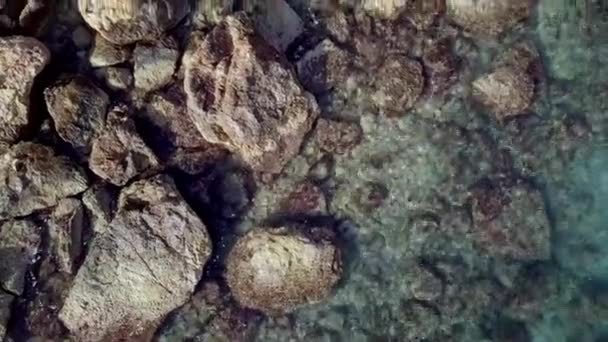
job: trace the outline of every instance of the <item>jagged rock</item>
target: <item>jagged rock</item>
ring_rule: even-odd
[[[86,175],[82,169],[66,157],[58,156],[48,147],[37,144],[24,142],[15,145],[2,156],[0,156],[0,202],[0,219],[28,215],[38,210],[54,206],[58,203],[60,199],[78,194],[86,190],[88,183]]]
[[[202,274],[203,267],[211,252],[211,244],[205,226],[182,198],[171,179],[162,175],[146,180],[138,181],[121,191],[117,215],[110,224],[110,229],[95,236],[84,263],[80,268],[59,315],[61,319],[74,338],[90,341],[115,340],[133,340],[150,338],[156,326],[164,316],[187,301]]]
[[[101,67],[110,66],[122,63],[129,60],[131,57],[131,49],[126,46],[120,46],[112,44],[101,35],[97,33],[94,40],[93,46],[90,52],[89,61],[92,67]]]
[[[0,261],[0,292],[4,290],[17,295],[21,295],[24,290],[26,273],[30,265],[34,263],[35,257],[39,250],[41,239],[39,226],[29,219],[22,220],[9,220],[0,225]]]
[[[127,45],[142,40],[153,40],[159,37],[167,30],[173,27],[187,15],[190,9],[187,1],[151,0],[78,0],[79,11],[88,24],[108,40],[119,45]]]
[[[327,39],[321,42],[313,49],[307,52],[297,64],[298,76],[304,87],[309,91],[316,95],[321,95],[331,90],[335,87],[343,86],[347,79],[349,67],[353,57],[346,51],[337,47],[331,40]]]
[[[35,78],[43,69],[50,60],[50,51],[40,42],[33,38],[18,36],[0,37],[0,141],[12,142],[17,140],[28,124],[29,119],[30,91]]]
[[[89,152],[91,147],[92,141],[104,128],[106,117],[106,111],[109,104],[109,98],[107,94],[86,78],[79,76],[60,81],[45,90],[44,95],[49,113],[54,121],[56,131],[63,140],[69,143],[76,149],[85,153]]]
[[[194,27],[200,30],[216,25],[227,15],[231,13],[234,6],[234,0],[197,0],[192,13],[192,18]]]
[[[125,91],[129,89],[133,83],[133,76],[131,70],[127,68],[113,67],[104,67],[96,70],[96,76],[104,80],[105,84],[112,90],[117,91]]]
[[[90,221],[91,227],[95,233],[102,233],[108,225],[113,219],[116,209],[118,197],[118,191],[113,187],[105,183],[96,183],[87,190],[82,196],[82,201],[87,210],[88,217]]]
[[[7,325],[11,315],[11,311],[12,303],[14,299],[13,295],[0,291],[0,340],[4,340],[5,335],[7,331]]]
[[[280,209],[281,213],[292,214],[309,214],[307,215],[323,214],[327,212],[327,205],[325,196],[320,187],[309,181],[303,181],[295,186],[294,190],[280,203]]]
[[[253,10],[254,14],[253,18],[257,30],[263,38],[279,52],[285,52],[290,44],[304,31],[304,25],[302,20],[298,15],[285,0],[270,0],[256,4]]]
[[[358,124],[354,123],[331,120],[321,118],[318,121],[313,136],[316,143],[322,151],[342,155],[347,153],[359,144],[363,138],[363,132]]]
[[[179,53],[177,42],[173,37],[166,37],[165,38],[153,44],[142,43],[138,43],[133,53],[134,63],[134,71],[135,87],[145,91],[150,91],[158,89],[169,83],[175,71]]]
[[[228,151],[220,146],[209,143],[203,138],[196,128],[187,112],[186,96],[181,86],[172,86],[165,91],[152,95],[147,104],[146,110],[141,113],[151,127],[151,131],[155,132],[151,138],[151,145],[159,157],[168,165],[190,174],[196,174],[202,171],[213,162],[224,159],[228,156]]]
[[[524,71],[518,68],[506,66],[496,68],[494,71],[475,80],[472,85],[473,98],[483,106],[494,114],[498,120],[503,120],[506,118],[524,113],[532,104],[534,97],[534,83],[532,77]]]
[[[378,70],[375,74],[375,80],[371,97],[374,104],[380,111],[388,116],[400,116],[412,108],[422,93],[424,86],[424,79],[420,63],[405,56],[397,55],[398,56],[387,57],[386,61]]]
[[[158,161],[152,150],[148,147],[138,134],[133,121],[129,116],[128,109],[124,106],[115,106],[108,114],[105,130],[96,138],[94,139],[89,160],[89,166],[92,171],[100,177],[114,185],[123,186],[130,180],[138,176],[144,175],[153,171],[159,166]]]
[[[531,189],[523,184],[499,184],[473,190],[472,203],[472,216],[473,220],[472,237],[479,249],[492,256],[510,258],[518,260],[548,260],[551,256],[551,239],[550,225],[545,210],[544,202],[541,194],[537,191]]]
[[[243,306],[260,310],[268,314],[273,315],[291,311],[299,305],[321,301],[328,297],[333,287],[342,275],[341,253],[332,240],[332,236],[320,228],[309,230],[307,236],[304,232],[307,228],[301,227],[293,228],[257,228],[250,231],[238,240],[229,255],[227,265],[227,281],[234,297]]]
[[[48,227],[49,245],[49,254],[51,255],[57,271],[70,274],[75,270],[75,263],[83,251],[83,236],[85,225],[84,209],[80,200],[69,198],[60,201],[51,214],[47,223]]]
[[[184,58],[185,74],[185,85],[190,113],[193,121],[205,139],[212,143],[220,144],[237,153],[256,171],[272,173],[278,173],[291,158],[297,154],[303,139],[318,115],[319,109],[313,96],[301,89],[287,59],[256,35],[250,20],[243,14],[228,17],[201,41],[192,42]]]
[[[527,18],[530,14],[533,2],[528,0],[503,0],[499,1],[491,0],[446,0],[446,7],[448,18],[458,25],[471,32],[484,35],[496,36],[515,24]]]

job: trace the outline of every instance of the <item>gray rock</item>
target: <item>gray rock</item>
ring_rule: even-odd
[[[92,171],[100,177],[109,182],[115,185],[122,186],[135,177],[147,174],[154,171],[159,165],[158,161],[152,150],[148,147],[138,134],[133,121],[129,116],[128,110],[125,106],[119,105],[110,110],[108,114],[105,130],[96,138],[94,139],[89,160],[89,166]]]
[[[193,24],[196,29],[203,29],[208,28],[217,24],[227,15],[231,13],[234,5],[234,0],[197,0],[194,8],[192,12],[192,16]]]
[[[4,340],[5,335],[7,331],[7,325],[10,318],[11,314],[12,303],[14,299],[13,295],[0,291],[0,340]]]
[[[138,43],[133,53],[134,63],[134,70],[135,88],[147,91],[157,90],[170,82],[175,71],[177,61],[179,56],[179,52],[176,40],[170,36],[165,38],[153,44],[143,43]]]
[[[321,95],[337,87],[343,86],[346,82],[348,73],[347,71],[354,57],[347,51],[339,48],[330,40],[326,38],[314,48],[306,53],[303,57],[297,64],[298,76],[304,87],[309,91],[316,95]]]
[[[37,144],[24,142],[15,145],[0,158],[0,208],[0,219],[28,215],[38,210],[54,206],[58,203],[60,199],[78,194],[86,190],[88,182],[85,172],[73,162],[65,157],[56,155],[49,147]]]
[[[90,52],[89,59],[91,66],[98,67],[110,66],[122,63],[129,60],[131,57],[131,51],[130,47],[114,45],[102,36],[97,34],[94,40],[93,46]]]
[[[446,7],[448,18],[458,25],[471,32],[483,35],[496,36],[515,24],[527,18],[531,14],[533,2],[526,0],[500,1],[487,0],[446,0]]]
[[[105,124],[107,108],[109,104],[109,98],[107,94],[86,78],[78,76],[58,82],[45,90],[44,95],[49,113],[54,121],[56,131],[63,140],[71,144],[76,150],[88,153],[91,148],[92,141],[103,129]]]
[[[130,69],[126,68],[114,67],[106,67],[95,70],[96,76],[103,80],[108,88],[115,91],[125,91],[129,89],[133,83],[133,75]]]
[[[47,224],[49,237],[49,254],[51,255],[57,271],[70,274],[75,271],[76,262],[83,252],[83,234],[85,222],[84,208],[80,200],[69,198],[60,201],[51,214]]]
[[[310,235],[304,234],[305,228],[301,227],[295,228],[284,227],[275,229],[255,228],[238,240],[229,255],[227,265],[227,281],[234,297],[243,306],[260,310],[272,315],[277,315],[294,310],[297,306],[321,301],[330,295],[332,289],[342,275],[342,263],[340,250],[335,246],[330,236],[320,228],[310,230]]]
[[[229,16],[201,41],[193,41],[184,57],[185,75],[185,86],[191,118],[204,138],[212,143],[220,144],[237,153],[254,169],[261,172],[278,173],[291,158],[297,154],[303,139],[318,115],[319,109],[313,96],[305,92],[298,83],[289,63],[285,58],[255,34],[251,21],[241,14],[234,16]]]
[[[200,278],[205,263],[211,252],[211,244],[205,226],[181,197],[172,180],[166,176],[158,176],[151,179],[136,182],[123,190],[120,196],[118,213],[110,224],[111,229],[96,235],[91,245],[87,256],[74,281],[59,316],[74,338],[91,341],[150,338],[156,326],[164,316],[187,301]]]
[[[72,32],[72,40],[77,48],[81,49],[85,49],[89,47],[91,45],[92,41],[92,36],[88,29],[83,25],[79,25],[79,26],[75,28]]]
[[[127,45],[142,40],[153,40],[159,37],[167,30],[173,27],[189,13],[190,9],[187,1],[151,0],[78,0],[78,6],[81,14],[86,22],[108,40],[119,45]]]
[[[24,290],[26,273],[29,266],[35,262],[35,257],[39,250],[41,240],[40,233],[40,228],[31,220],[26,219],[22,220],[9,220],[0,225],[0,261],[0,291],[4,290],[17,295],[21,295]]]
[[[0,37],[0,141],[12,142],[17,140],[28,124],[29,116],[30,92],[34,79],[42,70],[50,60],[50,53],[44,45],[34,38],[18,36]]]
[[[100,233],[104,231],[113,218],[115,214],[118,198],[118,191],[113,187],[105,183],[96,183],[85,192],[82,197],[82,201],[87,210],[87,212],[91,225],[92,230],[96,233]]]
[[[298,15],[285,0],[271,0],[257,3],[252,12],[254,13],[253,18],[257,30],[262,37],[279,52],[285,52],[290,44],[304,31],[304,25],[302,20]]]

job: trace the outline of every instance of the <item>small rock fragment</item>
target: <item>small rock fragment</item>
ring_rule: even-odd
[[[89,153],[93,138],[104,128],[106,116],[106,111],[109,104],[109,98],[107,94],[86,78],[79,76],[58,82],[45,90],[44,95],[49,113],[54,120],[55,126],[57,132],[63,140],[71,144],[76,149],[85,153]]]
[[[117,91],[125,91],[129,89],[133,83],[133,76],[131,70],[127,68],[113,67],[104,67],[96,70],[96,76],[104,80],[106,85],[112,90]]]
[[[83,18],[89,25],[108,40],[119,45],[127,45],[142,40],[153,40],[159,37],[167,30],[174,26],[187,15],[190,9],[187,1],[151,0],[78,0],[78,8]]]
[[[534,96],[534,83],[530,75],[517,68],[504,66],[496,69],[492,72],[475,80],[472,85],[473,98],[494,114],[499,121],[503,119],[521,114],[531,106]]]
[[[256,35],[251,22],[245,15],[240,15],[229,16],[209,33],[202,42],[193,42],[184,56],[185,76],[185,88],[187,95],[189,111],[194,123],[205,139],[212,143],[219,144],[239,154],[256,172],[279,173],[287,162],[297,154],[304,137],[319,113],[319,109],[313,96],[301,88],[286,58]]]
[[[362,141],[363,137],[363,132],[359,124],[332,120],[320,118],[318,122],[313,134],[315,140],[319,147],[324,151],[330,153],[342,155],[347,153]]]
[[[525,0],[447,0],[446,7],[448,18],[458,25],[469,31],[474,33],[492,36],[496,36],[515,24],[527,18],[530,14],[533,1]]]
[[[12,303],[15,297],[12,295],[4,292],[0,290],[0,340],[4,341],[5,336],[7,331],[7,327],[11,314]]]
[[[110,224],[110,229],[95,236],[84,263],[80,268],[59,315],[62,321],[75,339],[91,341],[130,340],[148,340],[164,316],[188,300],[201,276],[203,267],[211,252],[211,243],[205,226],[185,202],[168,176],[161,175],[153,178],[136,182],[124,189],[120,195],[118,213]]]
[[[392,57],[387,57],[386,62],[379,69],[375,75],[375,81],[373,87],[372,100],[375,105],[381,112],[388,116],[399,116],[405,113],[412,108],[422,93],[424,86],[424,80],[420,63],[403,56],[394,56]]]
[[[153,152],[145,143],[138,134],[133,121],[129,116],[126,106],[116,106],[108,114],[105,130],[98,137],[94,139],[89,160],[89,166],[92,171],[100,177],[113,184],[119,186],[123,186],[130,180],[137,176],[144,175],[153,171],[159,166],[159,162]]]
[[[229,255],[227,265],[227,281],[234,297],[243,306],[260,310],[271,315],[279,314],[291,311],[300,305],[322,301],[327,297],[342,274],[340,251],[333,243],[329,235],[318,230],[319,236],[312,237],[290,228],[277,228],[271,229],[255,228],[238,240]]]
[[[34,263],[35,257],[39,250],[41,240],[39,227],[31,220],[26,219],[22,220],[9,220],[0,225],[0,293],[4,290],[17,295],[21,295],[24,290],[26,273],[30,265]]]
[[[83,233],[85,221],[84,213],[84,209],[80,200],[69,198],[60,201],[51,214],[48,223],[49,245],[49,254],[51,255],[57,271],[70,274],[75,270],[75,263],[77,259],[82,254]]]
[[[269,0],[255,4],[253,19],[255,23],[256,29],[263,38],[279,52],[285,52],[290,44],[304,31],[304,25],[302,20],[298,15],[285,0]]]
[[[67,158],[55,155],[51,149],[45,146],[32,143],[23,142],[15,145],[0,158],[0,219],[28,215],[38,210],[54,206],[58,203],[60,199],[78,194],[86,190],[88,182],[85,172],[78,166]]]
[[[353,57],[346,51],[337,47],[331,40],[327,39],[320,43],[313,49],[307,52],[297,64],[298,76],[304,87],[309,91],[316,95],[321,95],[345,83],[349,73],[348,71]]]
[[[134,63],[134,71],[135,87],[145,91],[150,91],[158,89],[170,82],[175,70],[179,53],[176,40],[170,36],[165,38],[153,44],[142,43],[138,43],[133,53]]]
[[[217,24],[227,15],[231,13],[234,6],[234,0],[197,0],[192,13],[192,18],[194,27],[199,30],[208,28]]]
[[[50,60],[50,51],[40,42],[33,38],[18,36],[0,37],[0,141],[12,142],[16,141],[28,124],[29,118],[30,91],[35,77],[39,74]]]
[[[94,41],[93,46],[90,52],[89,61],[92,67],[101,67],[110,66],[122,63],[129,60],[131,57],[131,52],[130,47],[114,45],[99,34],[96,34]]]
[[[295,186],[293,190],[282,202],[280,206],[281,213],[300,214],[304,214],[313,215],[326,213],[327,209],[327,204],[322,190],[315,184],[309,181],[303,181]]]

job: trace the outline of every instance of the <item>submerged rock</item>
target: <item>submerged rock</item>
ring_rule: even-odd
[[[363,137],[363,132],[359,125],[355,123],[331,120],[321,118],[318,121],[313,134],[313,139],[320,149],[326,152],[342,155],[347,153],[362,141]]]
[[[496,69],[490,73],[475,80],[472,85],[473,98],[494,114],[498,120],[503,120],[506,118],[524,113],[532,104],[534,97],[534,82],[530,75],[524,71],[514,67],[503,66]]]
[[[304,227],[286,228],[256,228],[240,238],[230,253],[227,264],[227,281],[236,300],[243,306],[260,310],[271,315],[288,312],[303,304],[319,302],[328,297],[333,287],[342,275],[341,252],[334,244],[330,236],[321,229],[311,230],[311,235],[303,234]]]
[[[127,45],[142,40],[152,40],[159,37],[167,30],[174,26],[187,15],[190,9],[187,1],[151,0],[78,0],[79,11],[86,22],[109,41],[119,45]]]
[[[354,57],[347,51],[339,48],[330,39],[325,39],[314,48],[306,53],[303,57],[297,64],[298,76],[304,87],[309,91],[318,96],[328,92],[337,87],[342,87],[347,80],[348,72],[349,68]]]
[[[38,210],[54,206],[58,203],[60,199],[78,194],[86,190],[88,183],[86,175],[82,169],[66,157],[58,156],[48,147],[37,144],[24,142],[15,145],[0,157],[0,219],[28,215]]]
[[[321,188],[310,181],[303,181],[295,186],[294,190],[280,203],[280,212],[286,214],[298,214],[317,215],[327,213],[327,205],[324,193],[322,192]]]
[[[35,256],[39,251],[41,240],[39,226],[29,219],[22,220],[9,220],[0,225],[0,293],[4,290],[17,295],[21,295],[24,290],[27,270],[35,261]]]
[[[495,36],[501,33],[518,22],[527,18],[531,13],[533,1],[525,0],[447,0],[446,7],[448,18],[465,29],[474,33],[486,35]]]
[[[77,275],[61,310],[59,316],[74,338],[90,341],[115,340],[131,340],[150,338],[156,326],[164,316],[187,301],[202,274],[203,267],[211,252],[211,243],[205,226],[182,198],[171,179],[166,176],[159,176],[136,182],[123,190],[119,200],[118,211],[108,230],[97,234],[92,242],[87,256]]]
[[[381,112],[389,116],[399,116],[411,109],[414,105],[422,93],[424,86],[424,80],[420,63],[404,56],[393,56],[387,58],[386,62],[380,67],[375,77],[374,88],[372,95],[372,100]]]
[[[50,60],[50,53],[44,45],[34,38],[18,36],[0,37],[0,141],[12,142],[17,140],[29,122],[30,91],[36,76],[40,73]]]
[[[278,173],[291,158],[297,154],[303,139],[318,115],[319,109],[313,96],[305,92],[299,84],[287,59],[256,35],[250,20],[243,15],[229,16],[201,41],[193,41],[184,58],[185,74],[185,85],[190,113],[195,124],[206,140],[220,144],[237,153],[256,171],[272,173]]]
[[[97,34],[94,40],[93,46],[90,52],[89,61],[92,67],[102,67],[116,65],[128,61],[131,57],[131,51],[130,47],[114,45],[102,36]]]
[[[170,36],[165,38],[153,44],[142,43],[138,43],[133,53],[134,63],[134,70],[135,88],[147,91],[157,90],[170,82],[175,71],[177,61],[179,56],[179,52],[176,40]]]

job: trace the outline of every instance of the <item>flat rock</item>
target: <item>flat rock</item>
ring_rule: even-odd
[[[128,61],[131,57],[131,49],[126,46],[121,46],[113,44],[107,40],[102,35],[96,34],[94,40],[93,45],[90,51],[89,57],[89,61],[92,67],[100,67],[111,66]]]
[[[113,108],[108,114],[105,130],[93,141],[89,162],[90,169],[101,178],[117,186],[123,186],[130,180],[137,176],[144,175],[155,170],[159,166],[159,162],[153,152],[145,143],[138,134],[133,120],[129,116],[128,109],[124,106],[120,105]]]
[[[333,244],[331,237],[323,232],[318,236],[302,234],[303,229],[275,228],[255,228],[239,239],[231,251],[227,263],[227,281],[234,297],[243,306],[259,310],[272,315],[280,314],[291,311],[300,305],[322,301],[329,296],[333,287],[342,276],[341,255],[339,249]]]
[[[134,61],[134,71],[135,87],[145,91],[157,90],[170,82],[175,71],[177,61],[179,56],[179,52],[176,39],[170,37],[166,37],[152,44],[144,43],[138,43],[133,53]]]
[[[12,142],[17,140],[28,124],[29,120],[30,91],[35,77],[40,73],[50,60],[50,53],[44,45],[34,38],[18,36],[0,37],[0,141]]]
[[[14,299],[13,295],[0,291],[0,340],[4,340],[7,330],[7,325],[10,318],[11,314],[12,303]]]
[[[57,271],[68,274],[72,274],[76,268],[76,262],[83,252],[83,235],[85,227],[85,217],[84,208],[80,200],[71,198],[61,200],[53,210],[47,223],[49,238],[49,255],[51,255]]]
[[[24,290],[27,269],[35,262],[35,257],[39,250],[41,241],[41,230],[33,221],[25,219],[26,220],[9,220],[0,225],[0,261],[0,292],[4,290],[17,295],[21,295]]]
[[[88,182],[85,172],[77,165],[66,157],[56,155],[51,148],[37,144],[24,142],[15,145],[0,157],[0,207],[0,219],[28,215],[38,210],[54,206],[58,203],[60,199],[78,194],[86,190]]]
[[[85,153],[90,151],[93,138],[103,130],[105,124],[107,108],[109,104],[109,98],[107,94],[93,83],[84,77],[78,76],[58,82],[45,90],[44,95],[49,113],[53,119],[56,131],[63,140],[69,143],[76,149]]]
[[[290,44],[304,31],[304,24],[302,20],[298,15],[285,0],[271,0],[260,2],[255,8],[253,18],[257,30],[263,38],[279,52],[285,52]]]
[[[211,252],[211,244],[205,226],[182,198],[171,179],[166,176],[158,176],[153,178],[136,182],[123,190],[120,196],[118,212],[107,231],[96,235],[90,246],[88,254],[74,281],[59,316],[74,338],[90,341],[115,340],[135,340],[139,338],[150,337],[157,325],[164,316],[187,301],[192,293],[202,274],[203,267]]]
[[[79,11],[86,22],[109,41],[119,45],[127,45],[142,40],[153,40],[159,37],[167,30],[173,27],[188,14],[190,9],[187,1],[154,0],[78,0]]]
[[[532,9],[533,1],[525,0],[502,0],[498,1],[492,0],[447,0],[446,5],[447,15],[449,19],[466,30],[476,34],[492,36],[496,36],[503,32],[515,24],[527,18],[530,14]]]
[[[220,144],[237,153],[256,171],[271,173],[279,173],[286,163],[297,154],[303,139],[318,115],[319,109],[313,96],[302,89],[287,59],[255,34],[251,21],[243,14],[228,17],[213,29],[203,40],[192,41],[183,61],[185,68],[185,85],[190,113],[194,123],[205,139],[212,143]]]

